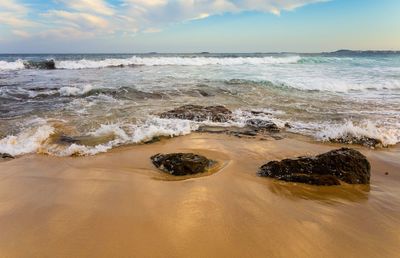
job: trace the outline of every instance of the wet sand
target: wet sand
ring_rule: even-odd
[[[370,160],[372,167],[371,186],[353,185],[322,187],[282,182],[257,176],[256,172],[259,166],[271,160],[310,154],[318,154],[341,146],[315,143],[302,139],[289,139],[262,141],[215,134],[196,133],[166,140],[152,144],[117,148],[108,153],[89,157],[75,157],[61,158],[35,154],[0,163],[0,257],[400,257],[400,146],[382,150],[373,150],[357,147]],[[178,180],[155,169],[148,158],[158,152],[198,152],[219,162],[216,170],[203,176]]]

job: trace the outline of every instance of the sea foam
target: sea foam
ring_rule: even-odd
[[[40,152],[40,150],[43,146],[45,142],[55,131],[53,126],[45,124],[40,126],[36,127],[29,128],[24,130],[18,134],[14,135],[10,135],[0,140],[0,153],[8,153],[12,155],[20,155],[30,153]]]
[[[24,61],[20,59],[17,60],[13,62],[1,61],[0,62],[0,70],[16,70],[23,69],[25,68],[24,63]]]
[[[361,139],[365,137],[375,139],[381,141],[384,146],[394,145],[400,142],[400,130],[395,128],[379,127],[374,123],[368,120],[365,120],[360,123],[356,124],[349,120],[341,124],[335,124],[327,125],[316,134],[316,138],[323,141],[340,140],[347,141],[351,144],[352,139]]]
[[[77,87],[71,86],[61,87],[59,90],[60,95],[63,96],[74,96],[83,95],[87,93],[93,89],[93,86],[89,84],[78,87],[77,85]]]

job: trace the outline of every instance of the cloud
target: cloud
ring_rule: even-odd
[[[35,24],[34,22],[30,21],[30,20],[15,16],[13,13],[0,13],[0,24],[6,25],[10,26],[14,28],[21,27],[27,27],[34,26]]]
[[[12,33],[17,36],[19,37],[26,38],[30,37],[31,36],[30,33],[26,32],[27,31],[17,30],[12,30]]]
[[[27,27],[35,26],[37,22],[33,22],[26,18],[26,16],[29,12],[29,8],[21,3],[14,0],[1,0],[0,3],[0,25],[6,25],[12,27],[12,28]]]
[[[65,39],[86,39],[94,37],[96,34],[91,32],[83,31],[79,29],[68,27],[59,27],[61,28],[54,29],[50,29],[40,32],[38,36],[42,38],[46,38]]]
[[[254,11],[271,13],[276,15],[280,15],[282,11],[291,11],[302,6],[313,3],[327,1],[325,0],[173,0],[124,0],[123,5],[125,8],[124,15],[133,17],[137,20],[141,27],[162,27],[168,24],[199,19],[203,19],[213,15],[218,15],[226,13],[239,13],[245,11]]]
[[[101,17],[91,14],[87,13],[71,12],[59,10],[51,10],[44,14],[44,16],[55,20],[56,23],[60,23],[65,25],[69,25],[73,27],[91,30],[102,29],[106,29],[109,25],[109,21]]]
[[[161,29],[157,28],[148,28],[143,31],[145,33],[154,33],[161,32]]]
[[[1,0],[0,3],[0,13],[5,12],[12,12],[15,14],[24,14],[28,12],[28,8],[24,5],[14,0]]]
[[[103,15],[110,16],[115,14],[115,12],[114,7],[102,0],[63,0],[62,2],[69,8],[79,11],[88,12],[92,12]]]
[[[36,26],[35,34],[41,36],[63,37],[67,35],[75,37],[103,35],[107,34],[124,35],[132,35],[138,32],[149,33],[156,33],[168,25],[195,20],[204,19],[210,16],[228,13],[238,13],[246,11],[254,11],[271,13],[275,15],[280,15],[282,11],[291,11],[308,4],[327,1],[328,0],[120,0],[111,4],[109,0],[56,0],[49,10],[29,9],[35,5],[24,4],[19,0],[0,0],[0,25],[8,26],[10,32],[15,36],[23,37],[35,32],[20,29],[22,28]]]

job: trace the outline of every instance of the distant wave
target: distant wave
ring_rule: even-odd
[[[24,61],[19,59],[20,60],[13,61],[15,62],[0,61],[0,70],[16,70],[23,69],[25,68],[24,63]]]
[[[285,80],[258,80],[236,79],[225,80],[224,83],[230,85],[244,85],[274,88],[282,90],[296,90],[310,92],[322,91],[331,92],[349,93],[354,91],[359,92],[366,92],[376,90],[400,90],[400,82],[395,79],[389,79],[383,80],[378,83],[372,82],[359,83],[352,81],[343,79],[331,78],[323,78],[317,77],[312,80],[305,80],[301,77],[294,76]]]
[[[133,56],[132,58],[126,59],[108,59],[97,61],[84,59],[76,61],[61,61],[56,63],[56,68],[69,69],[101,68],[106,67],[129,66],[137,65],[150,66],[163,66],[167,65],[174,66],[192,66],[215,65],[242,65],[247,64],[251,65],[270,64],[285,64],[296,63],[302,58],[299,56],[277,57],[228,57],[224,58],[208,57],[191,57],[193,58],[185,57],[139,57]]]
[[[227,66],[232,65],[244,65],[281,64],[287,64],[296,63],[301,60],[301,56],[274,57],[270,56],[266,57],[225,57],[221,58],[215,57],[140,57],[134,56],[130,58],[120,59],[88,60],[90,59],[55,61],[55,69],[90,69],[112,67],[141,66],[193,66],[216,65],[223,65]],[[20,60],[13,61],[15,62],[0,61],[0,70],[38,69],[48,69],[46,65],[52,60],[46,60],[35,62]]]

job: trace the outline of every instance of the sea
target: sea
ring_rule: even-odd
[[[224,127],[244,127],[247,119],[256,118],[272,121],[282,128],[288,123],[291,127],[284,129],[291,133],[306,136],[314,141],[323,142],[341,138],[355,139],[366,137],[380,140],[384,147],[390,147],[400,142],[400,52],[349,51],[338,51],[330,53],[305,54],[297,53],[277,53],[225,54],[205,53],[167,54],[152,53],[142,54],[0,54],[0,152],[15,155],[38,153],[59,156],[82,155],[95,155],[123,145],[144,143],[157,136],[175,137],[192,133],[204,125]],[[186,120],[162,119],[157,114],[186,104],[209,105],[223,105],[233,111],[233,120],[225,123],[215,123],[210,121],[196,122]],[[58,141],[60,136],[67,137],[68,141]]]

